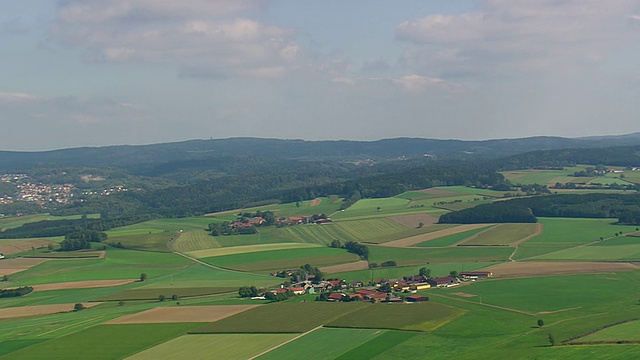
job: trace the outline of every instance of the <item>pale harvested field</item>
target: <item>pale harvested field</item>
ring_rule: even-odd
[[[0,309],[0,318],[10,318],[40,315],[45,315],[73,311],[75,303],[69,303],[67,304],[39,305],[35,306],[28,306],[8,308],[4,308]],[[90,303],[81,303],[87,308],[102,304],[101,302],[92,302]]]
[[[309,203],[309,207],[314,207],[320,204],[321,203],[321,199],[320,198],[316,198],[314,199]]]
[[[0,275],[9,275],[23,271],[27,270],[32,267],[38,265],[42,263],[50,260],[51,259],[35,258],[16,258],[14,259],[6,259],[0,260]]]
[[[70,289],[78,289],[91,288],[110,287],[123,285],[139,281],[136,279],[128,279],[123,280],[104,280],[82,281],[71,282],[57,283],[43,284],[39,285],[32,285],[33,289],[37,291],[59,290]]]
[[[203,250],[215,248],[220,248],[221,246],[217,240],[207,232],[203,230],[194,230],[181,233],[172,245],[173,249],[181,252],[185,252]]]
[[[185,253],[196,258],[202,258],[227,255],[239,254],[255,252],[259,252],[273,250],[293,249],[297,248],[320,247],[316,244],[302,243],[277,243],[273,244],[266,244],[250,245],[219,248],[200,250],[192,251]]]
[[[482,271],[491,271],[494,278],[507,278],[530,277],[554,275],[573,274],[607,273],[614,272],[636,270],[640,267],[631,263],[619,262],[510,262],[496,265],[482,269]]]
[[[467,298],[474,297],[478,296],[477,295],[461,292],[456,292],[451,294],[454,295]]]
[[[364,270],[369,268],[368,262],[364,260],[343,264],[324,267],[319,268],[322,272],[330,274],[333,273],[346,272],[351,271]]]
[[[153,323],[167,323],[190,322],[213,322],[248,310],[261,305],[221,305],[219,306],[189,306],[167,307],[158,307],[135,314],[125,316],[105,322],[107,324],[130,324]]]
[[[417,192],[435,195],[460,195],[460,193],[448,190],[433,188],[428,188],[430,189],[426,189],[418,190]]]
[[[19,253],[31,250],[33,248],[43,248],[47,247],[50,242],[46,240],[40,239],[25,239],[23,240],[18,240],[0,241],[0,253],[7,255]]]
[[[460,225],[455,227],[424,234],[414,236],[381,244],[379,246],[404,248],[409,247],[424,242],[437,239],[442,237],[459,233],[471,230],[477,229],[494,225],[495,224],[466,224],[464,225]]]
[[[438,222],[438,218],[427,214],[408,214],[406,215],[392,216],[388,218],[398,223],[407,227],[417,227],[420,222],[424,222],[424,225],[429,225],[434,224]]]

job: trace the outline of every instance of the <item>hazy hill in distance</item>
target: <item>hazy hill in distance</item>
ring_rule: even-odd
[[[512,139],[501,139],[477,141],[445,140],[414,138],[399,138],[374,141],[316,141],[251,138],[239,138],[200,140],[144,145],[131,145],[96,147],[86,147],[34,152],[0,151],[0,171],[6,172],[16,169],[23,169],[41,165],[97,166],[124,167],[140,164],[157,164],[175,161],[195,160],[242,156],[257,156],[276,159],[388,159],[402,157],[415,157],[427,154],[440,158],[493,158],[539,150],[549,150],[569,148],[589,148],[619,146],[640,145],[640,132],[626,135],[577,138],[549,137],[544,136]]]

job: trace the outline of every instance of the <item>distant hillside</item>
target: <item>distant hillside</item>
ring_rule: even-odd
[[[274,159],[389,159],[401,157],[417,157],[427,154],[440,158],[462,159],[475,158],[494,158],[540,150],[640,145],[640,133],[626,135],[582,138],[540,137],[478,141],[444,140],[409,138],[386,139],[377,141],[316,141],[245,138],[198,140],[171,143],[131,146],[88,147],[36,152],[24,152],[0,151],[0,173],[18,169],[26,169],[42,165],[130,167],[140,164],[160,164],[178,161],[197,160],[207,160],[243,156],[257,156]]]

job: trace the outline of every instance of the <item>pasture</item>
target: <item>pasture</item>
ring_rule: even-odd
[[[268,244],[250,245],[221,248],[207,249],[187,252],[188,255],[198,258],[205,258],[229,255],[244,254],[268,251],[291,249],[318,248],[319,245],[299,243],[276,243],[272,244]]]
[[[41,342],[29,347],[18,350],[0,358],[15,359],[32,359],[36,358],[47,359],[55,358],[60,359],[103,359],[108,360],[118,358],[123,358],[181,335],[199,325],[194,323],[180,324],[161,324],[101,325],[87,328],[82,331],[70,334],[62,337]]]
[[[444,247],[453,246],[458,243],[470,237],[479,233],[487,230],[486,226],[480,228],[474,229],[452,234],[439,237],[419,243],[412,245],[418,247]]]
[[[180,233],[178,237],[171,246],[176,251],[183,252],[187,252],[199,250],[204,250],[216,248],[220,248],[221,244],[211,235],[206,230],[192,230]]]
[[[629,341],[640,341],[640,320],[635,320],[603,329],[583,337],[578,338],[573,342],[608,342]]]
[[[369,262],[380,263],[391,260],[396,261],[398,265],[420,265],[440,263],[492,262],[506,261],[512,253],[513,249],[504,247],[494,247],[472,248],[468,247],[440,248],[396,248],[380,246],[370,246]]]
[[[466,224],[464,225],[459,225],[451,227],[447,227],[441,230],[436,231],[414,236],[392,241],[383,244],[381,246],[402,248],[409,247],[422,243],[441,238],[446,236],[488,227],[492,224]]]
[[[164,231],[165,232],[129,235],[110,236],[106,242],[106,243],[111,245],[120,244],[128,249],[147,251],[165,252],[169,252],[168,242],[178,235],[174,232]]]
[[[371,340],[381,340],[380,336],[388,332],[384,330],[363,329],[320,328],[283,346],[273,350],[259,357],[258,360],[299,359],[301,353],[306,360],[314,360],[335,359],[365,344],[369,345]],[[360,356],[354,356],[350,359],[367,358]],[[312,351],[307,351],[310,349],[315,349]]]
[[[517,242],[528,237],[536,235],[542,232],[542,230],[539,224],[498,224],[482,232],[477,233],[458,244],[460,246],[512,246]]]
[[[314,302],[281,302],[258,307],[194,329],[189,333],[302,333],[321,325],[326,324],[340,317],[368,306],[374,305],[360,302],[344,303]],[[292,316],[292,314],[299,314],[302,316]]]
[[[243,360],[248,359],[291,339],[296,335],[291,334],[189,334],[168,341],[127,358],[128,360],[161,359],[212,359],[212,357],[231,360]]]
[[[548,185],[552,185],[558,182],[563,183],[571,182],[575,183],[582,182],[587,182],[593,178],[581,177],[573,177],[572,175],[576,172],[585,170],[588,165],[580,165],[575,167],[566,167],[562,170],[522,170],[502,172],[506,179],[510,180],[512,183],[517,184],[529,185],[533,184]]]
[[[213,265],[225,268],[253,272],[263,273],[275,270],[294,269],[306,264],[307,263],[319,267],[354,262],[360,259],[357,255],[349,253],[342,249],[338,249],[326,247],[308,247],[306,248],[275,250],[227,255],[203,258],[202,260]]]

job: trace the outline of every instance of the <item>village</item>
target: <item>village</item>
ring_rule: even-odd
[[[279,301],[300,295],[311,294],[317,294],[316,301],[340,302],[367,301],[374,303],[391,303],[422,302],[429,301],[429,296],[417,293],[422,290],[453,287],[473,282],[480,279],[487,279],[493,277],[493,273],[480,271],[458,273],[452,270],[450,276],[436,277],[430,277],[426,274],[406,276],[401,279],[389,279],[383,278],[366,284],[361,281],[346,282],[340,279],[332,279],[317,281],[312,276],[307,276],[305,280],[293,283],[285,282],[278,288],[261,292],[255,288],[254,293],[250,294],[241,290],[239,292],[240,296],[256,299],[263,299]],[[298,270],[285,270],[281,272],[270,274],[274,276],[280,276],[284,274],[291,276]]]

